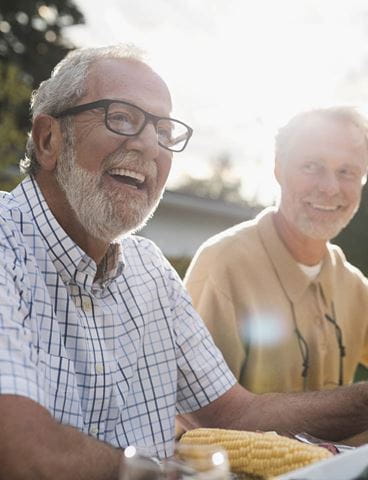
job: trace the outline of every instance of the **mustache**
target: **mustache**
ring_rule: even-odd
[[[153,177],[157,175],[157,163],[153,160],[143,160],[142,156],[143,155],[136,151],[121,152],[123,151],[116,151],[109,155],[106,159],[104,163],[103,167],[105,171],[109,170],[113,168],[124,168],[129,170],[136,171],[148,177]]]

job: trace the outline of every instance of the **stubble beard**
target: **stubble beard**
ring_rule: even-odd
[[[151,187],[147,192],[147,196],[138,198],[128,193],[115,193],[103,185],[102,174],[92,173],[82,168],[76,164],[73,132],[69,132],[57,165],[56,178],[66,197],[78,221],[91,236],[104,242],[111,242],[119,239],[142,228],[153,214],[162,196],[163,191],[155,189],[157,172],[154,160],[143,167]],[[103,168],[104,171],[117,165],[134,170],[134,165],[138,165],[141,160],[138,152],[129,152],[125,154],[115,153],[106,158]]]
[[[311,219],[305,215],[300,215],[297,220],[297,226],[300,231],[305,235],[311,238],[318,240],[323,240],[328,241],[333,238],[337,236],[340,232],[349,222],[349,220],[345,221],[341,220],[336,221],[332,223],[330,222],[317,222]]]
[[[339,217],[334,220],[327,221],[322,219],[321,221],[315,218],[311,217],[308,213],[303,210],[303,205],[301,205],[299,200],[299,206],[298,210],[295,205],[293,208],[287,207],[284,210],[285,217],[291,221],[302,234],[312,239],[328,241],[336,237],[348,224],[357,211],[358,206],[351,211],[350,210],[340,214]]]

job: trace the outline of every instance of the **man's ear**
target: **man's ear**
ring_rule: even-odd
[[[32,135],[38,161],[42,169],[52,171],[56,168],[57,162],[62,146],[62,136],[59,123],[55,118],[45,114],[40,114],[33,120]]]

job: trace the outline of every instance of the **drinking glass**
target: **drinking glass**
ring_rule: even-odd
[[[226,451],[220,447],[213,445],[191,445],[178,443],[175,448],[174,456],[163,462],[164,477],[168,480],[173,480],[188,479],[192,478],[196,480],[228,480],[229,476],[229,464]]]
[[[119,474],[119,480],[162,480],[162,470],[160,462],[157,458],[151,456],[149,452],[142,447],[129,446],[124,449]]]
[[[119,473],[119,480],[227,480],[230,478],[229,471],[229,464],[226,451],[220,447],[213,445],[190,445],[177,443],[175,447],[174,456],[161,461],[156,458],[151,456],[150,452],[139,447],[129,446],[124,451],[121,466]]]

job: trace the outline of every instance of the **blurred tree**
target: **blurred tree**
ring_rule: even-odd
[[[356,266],[368,277],[368,252],[367,248],[368,242],[368,182],[363,189],[360,207],[356,214],[349,224],[333,241],[342,248],[347,258],[352,264]],[[362,366],[357,369],[355,381],[368,380],[368,369]],[[368,316],[368,312],[362,312],[362,315]]]
[[[188,257],[168,257],[168,260],[177,272],[179,275],[181,279],[183,279],[185,275],[187,269],[192,258]]]
[[[0,7],[0,140],[0,188],[9,188],[17,179],[13,172],[17,172],[16,166],[23,151],[27,132],[30,128],[29,115],[29,99],[31,90],[37,87],[41,81],[48,77],[52,69],[65,55],[68,51],[74,48],[62,35],[62,28],[71,25],[85,22],[83,16],[71,0],[1,0]]]
[[[0,183],[1,189],[8,190],[16,185],[18,177],[18,170],[15,166],[15,164],[23,154],[26,140],[26,135],[25,131],[21,130],[17,121],[18,116],[22,114],[22,110],[25,102],[29,102],[29,98],[31,93],[31,88],[27,83],[23,81],[19,68],[14,64],[0,64],[0,77],[1,81],[0,94],[0,175]]]
[[[342,248],[347,258],[352,264],[356,266],[368,277],[368,252],[367,248],[368,242],[368,182],[363,188],[361,204],[359,210],[349,224],[333,241]]]
[[[212,171],[209,177],[199,179],[186,175],[176,190],[180,192],[196,195],[196,196],[222,200],[237,203],[244,203],[245,201],[241,193],[242,182],[240,178],[235,175],[232,162],[229,154],[225,152],[218,156],[212,163]]]

